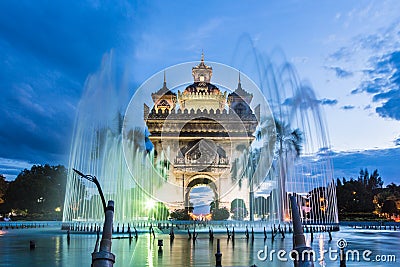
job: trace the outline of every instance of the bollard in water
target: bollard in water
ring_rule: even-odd
[[[169,233],[170,237],[170,241],[172,242],[174,240],[175,236],[173,226],[170,228],[170,235]]]
[[[162,251],[163,244],[163,240],[161,239],[159,239],[158,242],[159,251]]]
[[[30,240],[30,248],[31,250],[35,249],[36,245],[35,241],[34,240]]]
[[[220,250],[220,239],[217,239],[217,253],[215,254],[216,260],[216,267],[222,267],[222,254]]]

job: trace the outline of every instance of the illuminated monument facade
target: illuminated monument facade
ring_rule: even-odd
[[[193,82],[182,91],[172,92],[167,86],[164,72],[164,83],[162,88],[152,94],[154,105],[151,109],[145,104],[144,109],[144,118],[150,134],[149,139],[153,143],[156,156],[163,153],[167,154],[171,164],[168,175],[168,183],[161,187],[153,194],[160,197],[166,202],[170,209],[189,207],[190,192],[195,186],[207,185],[213,192],[215,201],[220,208],[225,207],[230,211],[232,201],[239,198],[249,207],[249,190],[247,184],[239,184],[231,176],[232,163],[234,159],[240,156],[236,148],[241,147],[249,148],[254,139],[254,133],[258,124],[257,115],[250,107],[253,96],[242,88],[239,75],[238,87],[230,93],[223,91],[211,82],[213,71],[212,67],[205,65],[203,54],[200,63],[192,69]]]
[[[80,103],[71,149],[69,167],[97,177],[103,189],[106,198],[115,200],[115,221],[120,223],[141,220],[168,220],[171,211],[189,207],[193,187],[206,186],[213,192],[214,206],[230,210],[230,219],[262,219],[273,223],[290,221],[288,195],[296,196],[303,222],[311,224],[334,224],[338,222],[335,185],[327,135],[318,102],[309,87],[297,86],[292,75],[286,76],[270,68],[262,91],[244,75],[240,78],[240,74],[236,69],[217,63],[205,64],[203,54],[199,63],[184,63],[166,69],[162,83],[162,72],[158,73],[141,85],[132,97],[123,117],[117,105],[109,105],[110,95],[108,84],[100,79],[98,85],[92,86]],[[99,195],[93,183],[80,179],[72,170],[68,175],[63,221],[103,221],[104,216]],[[208,197],[204,205],[211,206]],[[281,104],[291,101],[292,105]],[[166,75],[170,80],[167,84]]]

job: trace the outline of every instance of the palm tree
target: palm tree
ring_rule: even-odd
[[[288,202],[286,194],[286,186],[287,174],[289,167],[289,163],[298,158],[300,155],[302,147],[303,136],[302,132],[298,129],[291,130],[290,125],[278,120],[275,120],[276,132],[276,155],[278,162],[279,170],[278,183],[278,187],[280,191],[278,198],[280,218],[283,222],[288,216]]]
[[[231,175],[232,179],[237,180],[240,188],[244,179],[248,179],[249,195],[249,209],[250,221],[254,220],[254,190],[255,185],[260,183],[265,177],[266,168],[270,166],[269,162],[265,162],[264,160],[272,161],[272,156],[270,152],[270,148],[274,147],[275,143],[275,127],[272,117],[264,119],[259,128],[255,133],[255,137],[257,141],[262,141],[262,146],[257,148],[251,146],[247,147],[243,144],[237,145],[236,150],[242,155],[238,158],[235,158],[232,162]],[[262,160],[261,164],[259,164],[261,159]]]
[[[254,182],[253,178],[257,168],[260,151],[256,149],[252,149],[251,147],[247,148],[242,145],[238,145],[236,148],[237,151],[240,152],[241,157],[233,159],[231,170],[231,176],[234,181],[238,181],[239,188],[242,188],[243,180],[246,179],[248,180],[249,191],[250,193],[249,198],[250,220],[251,222],[253,219],[253,204],[254,192],[253,188]]]

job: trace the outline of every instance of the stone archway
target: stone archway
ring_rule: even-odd
[[[196,186],[203,185],[207,186],[213,191],[214,195],[214,199],[217,200],[219,199],[218,189],[213,178],[211,176],[205,175],[197,175],[193,177],[192,177],[185,186],[185,203],[184,201],[185,208],[189,208],[189,204],[190,194],[191,189],[195,187]]]

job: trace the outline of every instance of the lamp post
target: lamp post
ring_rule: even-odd
[[[99,182],[95,176],[90,175],[86,175],[75,169],[73,169],[77,174],[86,179],[94,183],[98,189],[102,202],[105,215],[104,225],[103,229],[102,238],[100,242],[100,248],[97,252],[98,240],[97,239],[94,251],[92,254],[92,262],[91,267],[112,267],[115,262],[115,255],[111,252],[113,224],[114,206],[114,201],[110,200],[106,206],[105,198],[103,193]]]

